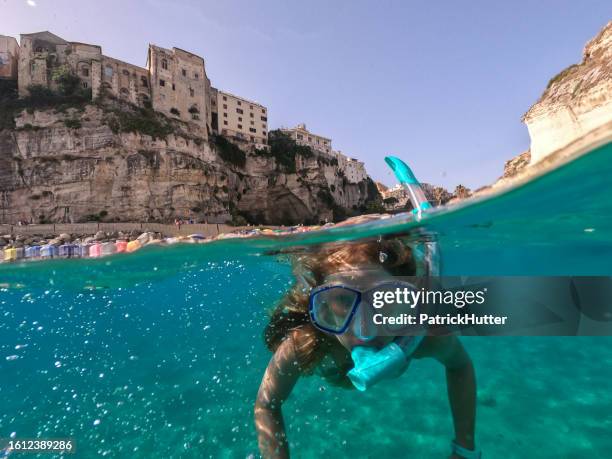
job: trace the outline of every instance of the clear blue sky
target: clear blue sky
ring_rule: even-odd
[[[387,153],[404,157],[421,180],[451,188],[460,183],[475,188],[492,182],[501,175],[504,161],[528,149],[529,137],[520,117],[541,94],[549,79],[563,68],[580,60],[583,46],[612,18],[611,0],[455,1],[251,1],[80,0],[0,0],[1,34],[12,35],[49,30],[68,40],[100,44],[104,54],[145,66],[147,43],[189,50],[205,58],[209,78],[215,86],[267,105],[271,128],[305,122],[310,130],[332,138],[334,147],[365,162],[370,176],[387,184],[394,183],[382,160]]]

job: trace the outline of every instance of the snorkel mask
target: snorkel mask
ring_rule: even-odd
[[[356,345],[350,353],[355,367],[349,371],[348,377],[358,390],[363,391],[382,380],[398,377],[406,370],[410,361],[409,357],[420,343],[424,334],[424,330],[416,327],[408,332],[412,336],[396,336],[399,333],[406,334],[405,326],[374,326],[372,318],[377,311],[373,297],[400,289],[416,290],[412,283],[380,277],[385,272],[379,269],[362,269],[338,273],[329,277],[324,284],[312,290],[310,295],[309,312],[311,321],[315,327],[329,334],[340,335],[348,332],[365,345]],[[379,335],[395,336],[394,340],[381,349],[368,345],[369,341],[374,339]],[[372,277],[377,275],[380,279],[372,281]]]

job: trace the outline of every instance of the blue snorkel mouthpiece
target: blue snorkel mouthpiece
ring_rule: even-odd
[[[355,367],[348,372],[348,377],[358,391],[364,391],[381,380],[390,379],[400,376],[407,369],[409,361],[406,354],[397,343],[393,342],[378,351],[372,347],[358,346],[352,350],[351,356]]]

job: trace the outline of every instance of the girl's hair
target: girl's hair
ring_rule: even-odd
[[[331,243],[318,247],[315,252],[296,255],[293,259],[293,266],[296,282],[273,309],[269,323],[264,332],[264,339],[267,346],[273,353],[283,340],[290,338],[294,344],[299,366],[303,374],[310,374],[333,347],[340,345],[335,338],[318,330],[311,324],[308,310],[310,289],[322,284],[327,276],[339,272],[357,269],[367,266],[380,265],[392,275],[403,276],[415,276],[416,268],[411,249],[399,239],[380,240],[352,243]]]

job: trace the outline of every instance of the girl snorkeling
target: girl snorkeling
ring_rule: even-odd
[[[455,437],[451,444],[451,459],[467,459],[480,458],[480,453],[475,448],[476,383],[474,369],[470,358],[458,338],[450,334],[410,336],[369,336],[365,333],[363,312],[367,307],[361,304],[362,293],[397,276],[427,276],[427,267],[419,261],[418,250],[397,239],[356,243],[328,244],[316,252],[298,255],[295,260],[296,282],[275,308],[264,334],[265,343],[273,353],[262,380],[255,405],[255,421],[260,452],[264,458],[289,458],[289,448],[282,412],[282,405],[289,396],[299,377],[316,373],[335,385],[363,390],[381,379],[399,376],[406,368],[410,359],[433,358],[445,367],[449,401],[453,420]],[[350,224],[359,222],[353,219],[343,223]]]

